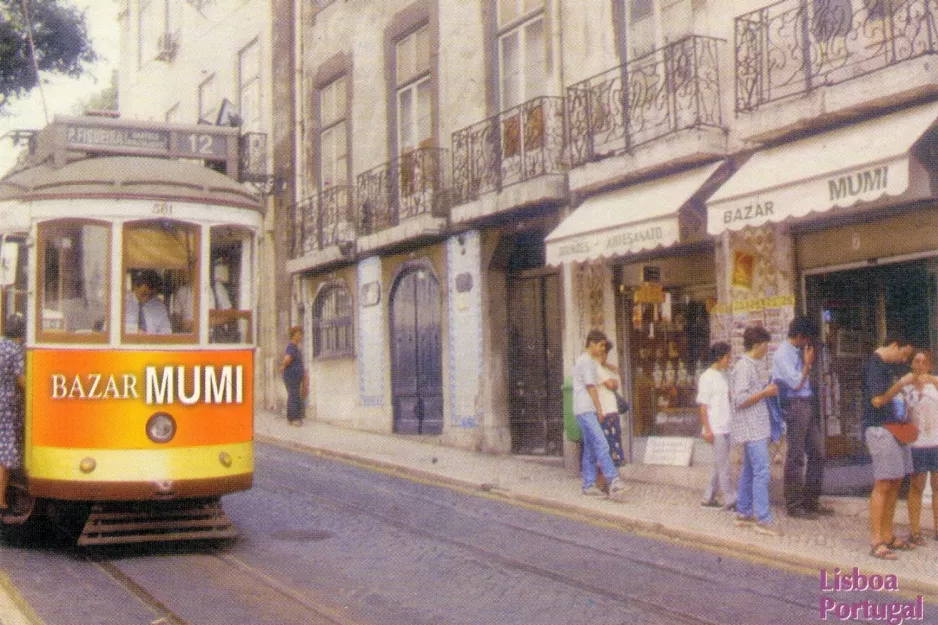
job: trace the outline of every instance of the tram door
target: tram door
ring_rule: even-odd
[[[428,269],[417,268],[405,271],[397,280],[391,295],[390,310],[393,408],[394,416],[393,431],[404,434],[441,434],[443,422],[442,367],[439,282]]]

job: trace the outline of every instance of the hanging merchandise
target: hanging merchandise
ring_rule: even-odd
[[[633,329],[639,332],[642,328],[643,315],[642,312],[642,305],[637,303],[633,305],[632,318]]]
[[[661,317],[663,322],[667,324],[671,323],[672,319],[672,298],[671,293],[666,292],[664,295],[664,300],[661,306]]]

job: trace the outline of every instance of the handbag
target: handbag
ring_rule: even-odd
[[[309,376],[305,374],[300,386],[300,396],[305,399],[308,395],[309,389]]]
[[[907,421],[903,422],[888,422],[883,424],[883,427],[889,431],[895,438],[899,444],[906,445],[915,441],[918,437],[918,428],[914,423]]]
[[[624,414],[626,413],[631,409],[629,404],[617,391],[615,394],[618,414]]]

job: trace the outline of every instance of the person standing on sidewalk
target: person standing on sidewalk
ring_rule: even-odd
[[[607,362],[608,356],[613,347],[613,343],[607,339],[604,344],[603,356],[596,361],[598,383],[597,388],[600,400],[601,411],[598,415],[601,427],[609,445],[610,455],[616,467],[620,467],[624,461],[624,452],[622,442],[622,432],[617,397],[621,383],[620,377],[613,367]]]
[[[787,340],[780,345],[772,360],[771,379],[778,384],[780,405],[787,432],[787,453],[784,471],[784,489],[787,513],[790,517],[812,519],[819,515],[832,515],[834,510],[819,503],[822,486],[825,456],[823,433],[819,416],[815,410],[814,392],[810,380],[810,375],[815,359],[815,342],[819,334],[816,324],[804,316],[798,316],[790,323]]]
[[[306,381],[306,377],[302,354],[299,347],[304,334],[302,326],[292,326],[290,330],[290,339],[286,348],[284,358],[279,368],[287,391],[287,418],[291,426],[301,427],[305,412],[304,400],[306,393],[303,388]]]
[[[587,335],[585,350],[576,360],[573,371],[573,410],[582,433],[582,463],[583,495],[595,497],[604,497],[605,493],[596,485],[597,473],[597,462],[609,486],[609,497],[620,496],[624,490],[624,484],[618,475],[610,454],[608,442],[600,426],[598,416],[602,411],[598,390],[597,366],[594,360],[602,357],[606,349],[607,338],[603,332],[593,329]]]
[[[730,429],[731,413],[728,382],[726,377],[731,355],[731,346],[725,342],[716,342],[710,348],[708,358],[710,366],[700,377],[696,400],[699,406],[699,412],[703,439],[713,445],[714,463],[710,478],[706,486],[701,506],[706,507],[721,507],[716,496],[719,490],[722,494],[724,507],[729,510],[736,508],[736,488],[733,483],[730,462],[730,450],[731,446]]]
[[[752,526],[757,533],[770,536],[780,536],[781,532],[775,528],[769,502],[769,490],[770,474],[768,446],[771,430],[768,408],[764,400],[777,395],[777,386],[773,383],[766,384],[766,380],[761,376],[759,362],[766,357],[770,335],[762,326],[752,326],[745,329],[743,336],[745,352],[733,367],[730,379],[730,394],[733,411],[731,422],[731,436],[734,441],[744,445],[744,456],[737,494],[737,514],[735,522],[738,526]]]
[[[893,535],[893,520],[900,487],[905,476],[911,473],[913,468],[910,446],[901,444],[883,424],[902,420],[896,413],[894,399],[906,382],[905,378],[890,386],[893,379],[893,366],[908,361],[913,349],[909,342],[902,338],[887,338],[883,346],[877,348],[870,357],[862,373],[862,392],[863,404],[862,425],[867,448],[872,460],[874,483],[870,498],[871,545],[870,555],[880,559],[893,560],[897,558],[894,550],[907,550],[914,547]]]
[[[926,483],[930,478],[933,493],[932,500],[932,509],[934,536],[938,540],[938,378],[931,374],[931,356],[926,350],[918,350],[913,355],[911,365],[911,378],[905,375],[901,381],[907,382],[903,389],[907,410],[918,430],[918,438],[910,444],[913,467],[907,500],[909,518],[911,527],[909,541],[918,546],[925,546],[927,542],[922,535],[920,523],[923,494]]]

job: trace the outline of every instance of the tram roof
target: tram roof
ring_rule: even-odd
[[[0,180],[0,200],[35,200],[68,198],[151,199],[165,201],[186,201],[258,209],[262,208],[259,197],[231,178],[196,163],[162,158],[127,156],[102,156],[73,161],[56,168],[49,161],[14,172]]]

